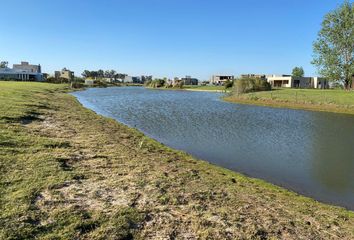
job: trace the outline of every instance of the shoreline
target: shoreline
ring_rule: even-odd
[[[354,115],[354,105],[350,106],[334,104],[325,104],[320,102],[317,104],[302,102],[297,102],[299,103],[284,100],[260,99],[255,100],[235,97],[231,96],[225,96],[221,99],[229,103],[242,104],[260,106],[276,108],[282,108],[300,110],[320,112],[327,112],[332,113],[345,114]]]
[[[299,102],[299,103],[283,101],[272,100],[266,99],[268,100],[256,100],[240,98],[225,95],[225,96],[220,97],[221,100],[229,103],[249,105],[277,108],[309,111],[334,113],[341,114],[354,115],[354,107],[349,107],[332,104],[325,104],[319,103],[321,104],[303,103]],[[193,88],[184,88],[180,89],[172,88],[156,88],[144,87],[152,90],[162,90],[185,91],[203,92],[220,93],[226,93],[224,94],[230,93],[230,91],[220,90],[212,90]]]
[[[28,96],[34,102],[32,112],[38,112],[38,119],[25,124],[14,122],[6,123],[6,133],[11,136],[13,126],[17,129],[14,134],[20,133],[31,138],[40,143],[46,139],[50,142],[59,141],[54,148],[38,148],[36,156],[48,155],[48,151],[53,151],[52,157],[46,160],[48,165],[53,165],[53,174],[51,182],[46,182],[34,189],[37,193],[28,204],[28,214],[36,216],[42,224],[41,228],[57,229],[59,235],[64,233],[60,226],[52,226],[49,219],[56,219],[57,214],[69,214],[76,218],[69,223],[63,220],[62,225],[74,224],[95,224],[88,230],[80,233],[80,228],[68,228],[66,237],[75,236],[82,238],[109,237],[118,234],[107,231],[118,221],[127,223],[118,228],[119,233],[144,238],[154,238],[174,236],[178,238],[256,238],[262,236],[291,239],[316,237],[329,239],[336,237],[349,239],[354,236],[351,227],[354,223],[354,212],[342,208],[321,203],[259,179],[251,178],[195,158],[183,152],[167,147],[136,130],[114,120],[97,114],[85,107],[63,87],[56,90],[49,90],[57,86],[45,84],[42,89],[30,89],[24,85],[36,87],[40,84],[19,84],[21,89],[16,91]],[[10,214],[5,219],[19,226],[22,220]],[[82,212],[86,212],[90,216],[82,218]],[[21,107],[23,103],[19,102],[15,107]],[[9,204],[2,210],[9,210]],[[58,163],[61,171],[56,170]],[[39,164],[39,169],[46,167]],[[65,176],[55,178],[59,174]],[[33,157],[30,151],[28,157]],[[29,227],[36,228],[36,224]]]

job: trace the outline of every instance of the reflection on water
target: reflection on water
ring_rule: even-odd
[[[218,165],[255,177],[264,179],[268,181],[322,201],[332,203],[354,209],[354,117],[349,115],[303,111],[231,104],[219,100],[220,94],[214,93],[158,90],[151,90],[135,87],[123,87],[119,88],[93,89],[73,93],[85,106],[92,109],[98,113],[114,118],[123,123],[137,128],[153,138],[167,145],[187,152],[197,157]]]

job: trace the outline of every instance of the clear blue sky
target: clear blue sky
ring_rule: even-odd
[[[310,64],[312,57],[312,44],[319,30],[323,16],[343,2],[339,0],[190,0],[56,0],[1,0],[1,8],[0,59],[9,61],[10,65],[25,60],[34,63],[41,63],[44,71],[52,74],[54,70],[66,67],[72,69],[79,76],[84,69],[114,69],[132,75],[151,74],[157,77],[167,76],[168,77],[190,75],[208,80],[210,74],[219,73],[227,74],[256,73],[276,74],[291,73],[293,66],[303,66],[307,75],[316,75],[316,69]]]

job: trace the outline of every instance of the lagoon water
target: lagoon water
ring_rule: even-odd
[[[220,99],[221,93],[157,90],[151,90],[140,87],[115,87],[111,88],[91,88],[84,91],[73,93],[84,106],[93,110],[98,113],[115,119],[127,125],[138,129],[147,135],[170,147],[182,150],[191,154],[196,157],[235,171],[254,177],[263,179],[270,182],[323,202],[330,203],[354,210],[354,116],[350,115],[274,108],[235,104],[224,102]]]

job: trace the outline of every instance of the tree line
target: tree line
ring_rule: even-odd
[[[127,74],[119,73],[117,71],[113,70],[104,70],[100,69],[96,71],[84,70],[82,74],[81,74],[84,78],[99,79],[105,78],[118,79],[124,79]]]

